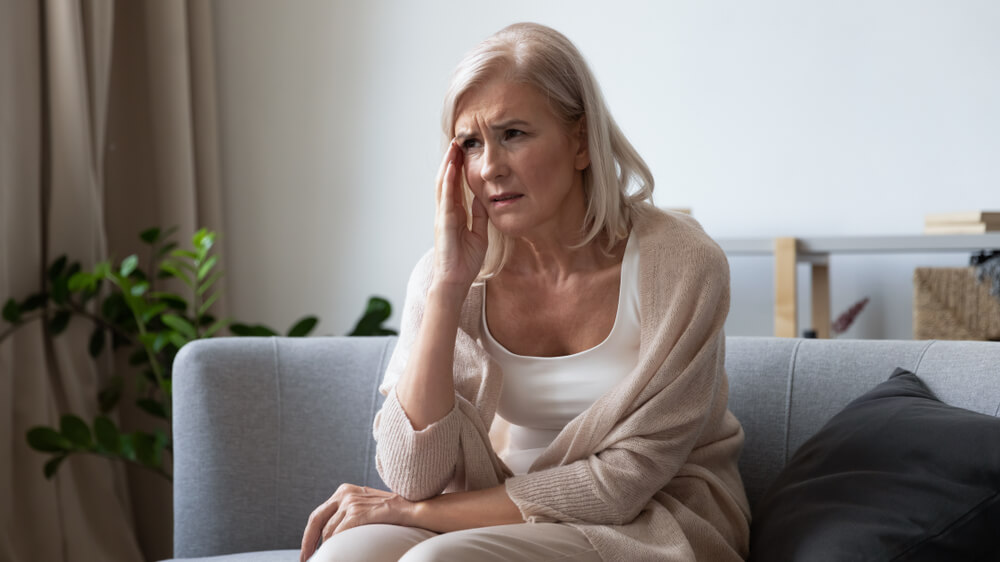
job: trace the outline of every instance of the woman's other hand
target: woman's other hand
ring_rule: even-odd
[[[314,510],[310,515],[302,539],[300,555],[300,562],[305,562],[314,554],[320,542],[328,540],[335,534],[357,526],[369,524],[388,524],[405,525],[411,520],[414,504],[394,493],[345,483],[341,485],[329,499]]]
[[[486,209],[478,199],[474,198],[471,211],[472,217],[471,230],[468,224],[468,215],[465,207],[462,180],[463,152],[453,139],[442,162],[437,181],[437,204],[435,222],[435,262],[434,283],[440,288],[456,291],[456,297],[464,299],[469,288],[479,273],[485,257],[488,242]]]

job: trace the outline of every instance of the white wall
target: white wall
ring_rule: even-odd
[[[408,269],[432,243],[433,180],[440,158],[439,110],[450,71],[468,48],[500,27],[523,19],[555,26],[577,43],[599,78],[614,115],[654,171],[658,206],[687,206],[715,237],[892,234],[920,233],[924,212],[1000,208],[1000,3],[992,1],[765,1],[467,2],[215,0],[231,304],[237,318],[286,326],[302,313],[315,312],[323,319],[318,334],[348,332],[369,294],[383,294],[401,309]],[[964,265],[967,255],[834,257],[831,268],[834,314],[865,295],[873,299],[849,337],[908,338],[911,334],[912,270],[919,265]],[[732,258],[733,305],[727,332],[738,335],[771,335],[772,265],[770,258]]]

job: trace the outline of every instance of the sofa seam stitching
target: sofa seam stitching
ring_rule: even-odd
[[[797,360],[797,354],[802,343],[801,339],[796,341],[789,361],[788,380],[786,384],[785,416],[784,439],[784,453],[783,466],[787,465],[789,458],[790,431],[792,412],[792,395],[794,386],[795,368]]]
[[[279,488],[281,480],[280,476],[281,458],[282,449],[281,451],[282,440],[281,436],[282,428],[282,401],[280,367],[280,354],[277,337],[271,336],[274,360],[274,366],[273,371],[275,383],[277,419],[276,425],[277,429],[275,470],[274,475],[274,493],[271,513],[272,521],[272,529],[280,528],[277,520]]]
[[[371,484],[368,480],[372,467],[372,447],[373,435],[369,435],[369,437],[366,441],[365,463],[365,470],[363,478],[366,483]],[[371,394],[371,399],[368,419],[370,424],[373,419],[375,414],[375,407],[377,400],[377,395],[381,377],[375,377],[375,393]],[[383,343],[378,364],[379,371],[384,372],[384,366],[386,353],[388,346],[388,340]],[[373,428],[369,428],[370,434]]]

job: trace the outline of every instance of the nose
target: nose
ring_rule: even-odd
[[[487,182],[491,182],[506,175],[506,157],[505,152],[499,143],[490,142],[486,142],[484,148],[482,156],[482,163],[480,169],[480,174],[482,179]]]

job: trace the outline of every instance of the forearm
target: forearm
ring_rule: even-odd
[[[460,289],[432,287],[428,294],[425,312],[407,366],[396,387],[397,398],[415,430],[421,430],[444,417],[454,407],[454,391],[453,376],[455,343],[461,306],[465,296]]]
[[[521,512],[508,495],[503,484],[490,488],[468,492],[447,493],[414,504],[411,525],[440,533],[491,526],[520,523],[524,522]]]

